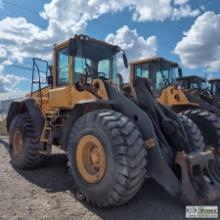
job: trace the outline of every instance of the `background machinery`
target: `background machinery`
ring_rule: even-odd
[[[38,85],[38,91],[33,89],[26,99],[12,102],[7,118],[7,127],[9,134],[9,147],[12,164],[19,168],[31,168],[39,166],[42,162],[44,155],[50,154],[53,145],[58,146],[66,152],[70,165],[71,171],[76,187],[76,194],[91,204],[100,207],[118,206],[130,200],[139,190],[146,176],[150,176],[167,190],[172,196],[180,196],[193,204],[203,203],[218,198],[220,193],[214,159],[213,149],[205,149],[203,138],[198,128],[191,120],[184,116],[180,116],[155,101],[145,79],[138,77],[135,81],[132,91],[136,94],[137,100],[119,90],[120,86],[117,82],[121,77],[116,70],[116,54],[121,53],[121,48],[96,40],[84,35],[78,35],[62,43],[55,45],[53,52],[52,67],[46,66],[46,73],[49,86],[42,88],[41,83],[41,72],[36,62],[41,60],[34,60],[32,84]],[[126,55],[122,53],[123,60],[126,68],[127,64]],[[51,69],[51,75],[47,75],[47,68]]]
[[[201,77],[192,75],[193,76],[186,76],[178,77],[176,82],[180,84],[182,88],[193,91],[195,95],[198,95],[203,101],[207,102],[212,105],[213,105],[218,108],[220,108],[220,93],[219,95],[220,87],[220,79],[211,79],[207,81],[206,79]]]
[[[147,79],[153,95],[157,100],[160,103],[168,106],[176,112],[186,116],[192,120],[200,129],[204,137],[206,145],[214,147],[219,154],[220,152],[220,109],[201,98],[201,90],[205,91],[205,80],[201,78],[196,76],[188,77],[183,77],[182,71],[178,64],[165,59],[160,57],[155,57],[157,58],[153,58],[136,61],[131,63],[130,84],[133,85],[137,77],[141,77]],[[178,76],[178,79],[175,77]]]
[[[218,108],[220,109],[220,78],[215,78],[217,79],[212,79],[208,80],[208,81],[211,86],[210,85],[210,90],[209,90],[211,94],[212,98],[213,96],[212,104]]]

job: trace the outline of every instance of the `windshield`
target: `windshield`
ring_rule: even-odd
[[[188,89],[192,89],[205,90],[207,88],[206,84],[207,83],[203,81],[200,79],[196,79],[198,78],[193,79],[189,78],[190,79],[184,79],[180,80],[181,82],[181,86],[182,84],[183,88]]]
[[[107,45],[107,44],[94,41],[85,41],[81,42],[79,41],[76,45],[76,52],[74,55],[74,83],[75,83],[79,81],[82,74],[84,74],[94,79],[95,78],[101,78],[109,80],[113,80],[113,82],[117,83],[118,71],[118,59],[116,59],[116,55],[122,50],[119,47],[115,46]]]
[[[92,78],[99,78],[110,79],[114,81],[116,81],[117,69],[117,65],[115,57],[115,55],[110,56],[112,57],[102,59],[100,60],[90,58],[80,57],[75,57],[74,70],[75,75],[74,76],[74,80],[75,84],[78,80],[79,81],[81,73],[82,74],[86,74],[91,75]]]
[[[176,75],[178,72],[178,66],[168,62],[161,62],[157,61],[159,62],[152,62],[140,64],[135,65],[135,75],[146,78],[150,79],[151,83],[152,83],[152,87],[154,95],[158,96],[163,88],[171,84],[174,84],[176,81]]]
[[[204,82],[192,82],[190,87],[192,88],[190,89],[194,89],[205,90],[206,88],[206,83]]]

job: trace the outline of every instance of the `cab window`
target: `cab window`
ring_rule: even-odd
[[[104,73],[108,76],[110,73],[110,60],[108,59],[103,60],[99,61],[98,66],[98,73]]]
[[[66,47],[65,49],[63,49],[59,51],[58,50],[57,57],[57,85],[59,86],[63,86],[68,84],[68,59],[69,61],[68,51]]]
[[[145,63],[146,64],[141,64],[135,65],[135,75],[141,77],[145,78],[149,78],[149,64]]]
[[[159,96],[161,89],[165,87],[164,82],[164,80],[160,71],[157,71],[156,74],[156,84],[154,90],[154,92],[155,96]]]
[[[145,63],[146,64],[142,64],[142,77],[147,78],[149,78],[149,64]]]
[[[86,62],[89,65],[91,65],[91,61],[90,59],[86,59],[81,57],[75,57],[74,66],[74,83],[76,83],[80,81],[80,75],[83,74],[86,67]]]
[[[141,77],[142,73],[141,72],[141,64],[137,65],[135,65],[135,75]]]

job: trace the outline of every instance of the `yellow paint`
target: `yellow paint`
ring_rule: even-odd
[[[182,90],[183,89],[178,89],[173,86],[170,86],[162,90],[160,95],[157,99],[160,103],[165,104],[169,106],[178,105],[188,105],[192,104],[188,99]]]
[[[64,86],[66,87],[62,87],[49,90],[49,106],[52,108],[69,108],[69,107],[71,104],[71,99],[70,90],[69,86]]]
[[[186,106],[184,105],[198,106],[198,104],[190,102],[184,93],[183,89],[179,89],[172,85],[161,90],[160,96],[158,98],[157,96],[157,101],[161,103],[161,104],[165,104],[171,107],[174,106],[179,106],[177,105]],[[131,71],[129,75],[129,83],[131,86],[131,95],[135,98],[137,98],[134,87],[135,75],[135,65],[140,64],[148,63],[153,62],[153,61],[158,58],[149,58],[151,59],[146,59],[140,60],[130,63],[130,71]]]
[[[103,177],[105,173],[106,167],[106,158],[104,149],[102,144],[100,140],[96,137],[92,135],[84,135],[80,140],[77,146],[76,147],[76,163],[79,173],[84,180],[89,183],[96,183],[100,181]]]
[[[72,109],[78,103],[84,101],[88,101],[88,102],[92,100],[101,99],[108,100],[108,97],[106,89],[104,83],[100,80],[96,79],[98,80],[94,80],[91,86],[91,88],[97,86],[98,83],[98,85],[97,94],[92,94],[92,92],[85,90],[81,91],[77,90],[74,86],[67,86],[53,89],[49,90],[49,106],[52,110],[53,108],[68,109]]]

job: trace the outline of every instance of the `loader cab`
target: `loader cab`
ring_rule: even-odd
[[[210,84],[210,92],[212,96],[216,96],[215,95],[218,90],[220,93],[220,78],[218,79],[212,79],[207,82]]]
[[[53,64],[53,86],[56,87],[71,86],[76,85],[82,81],[86,83],[90,83],[94,79],[99,78],[107,80],[111,80],[116,83],[119,74],[117,70],[117,62],[116,55],[122,50],[117,46],[111,45],[88,37],[84,35],[76,35],[74,38],[67,41],[54,47]]]
[[[136,76],[145,78],[149,79],[149,82],[153,91],[153,93],[156,97],[159,96],[162,90],[170,85],[174,84],[176,81],[176,77],[180,71],[179,70],[179,65],[176,63],[167,60],[163,58],[157,57],[159,58],[153,58],[137,61],[130,64],[131,69],[130,82],[132,83]]]
[[[107,92],[105,86],[106,81],[119,89],[119,81],[121,81],[122,75],[117,70],[118,62],[118,55],[123,59],[126,68],[127,59],[125,53],[120,47],[97,40],[85,35],[75,35],[75,37],[54,46],[52,65],[52,84],[51,88],[48,92],[48,97],[49,109],[71,109],[80,102],[87,100],[95,100],[99,98],[107,100],[108,98]]]
[[[177,80],[177,81],[184,89],[197,90],[203,90],[207,89],[206,82],[207,81],[203,78],[195,75],[191,75],[191,76],[178,77]]]

